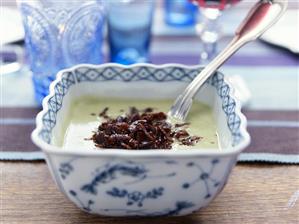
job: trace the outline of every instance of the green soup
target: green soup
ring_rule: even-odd
[[[112,117],[117,117],[117,116],[125,113],[129,108],[133,106],[139,109],[143,109],[149,107],[153,108],[157,111],[161,111],[167,113],[173,101],[171,100],[145,100],[109,99],[101,98],[103,99],[98,99],[87,97],[76,101],[71,105],[69,117],[65,125],[64,130],[65,134],[62,139],[55,139],[54,144],[60,145],[65,149],[98,149],[92,140],[88,140],[92,135],[102,121],[103,121],[101,117],[97,116],[105,107],[109,108],[107,114]],[[194,101],[193,105],[186,120],[190,124],[186,129],[190,134],[202,137],[202,138],[199,142],[192,146],[181,145],[175,142],[172,146],[173,150],[189,149],[193,148],[200,149],[205,149],[209,148],[218,149],[218,140],[216,132],[216,125],[213,118],[211,108],[204,104]]]

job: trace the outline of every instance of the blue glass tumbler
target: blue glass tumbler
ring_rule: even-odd
[[[110,1],[107,1],[107,14],[108,34],[108,38],[110,54],[110,61],[126,65],[136,63],[149,61],[149,50],[151,38],[151,30],[154,7],[154,0],[116,0]]]
[[[102,33],[104,22],[104,8],[102,2],[98,0],[81,0],[83,1],[71,0],[67,1],[39,0],[30,1],[26,0],[18,0],[18,5],[21,11],[25,33],[26,52],[29,59],[36,99],[39,105],[48,93],[48,89],[51,82],[55,79],[56,73],[60,70],[74,65],[80,63],[86,63],[97,64],[102,63],[103,59],[102,52]]]
[[[189,0],[164,0],[164,19],[167,24],[171,26],[175,26],[179,27],[186,26],[191,26],[196,24],[197,19],[198,7],[195,5]]]

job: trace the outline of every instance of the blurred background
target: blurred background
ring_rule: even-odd
[[[99,64],[107,62],[114,62],[124,64],[132,64],[142,62],[158,64],[171,63],[180,63],[188,65],[207,64],[231,39],[234,32],[251,7],[257,1],[239,0],[196,0],[192,2],[187,0],[111,0],[65,1],[35,0],[31,1],[19,0],[3,0],[1,8],[0,30],[1,46],[1,76],[5,77],[2,81],[2,106],[18,105],[22,106],[39,105],[44,97],[48,92],[48,87],[59,70],[80,63],[86,63]],[[286,53],[290,59],[286,63],[297,64],[299,31],[298,26],[298,1],[290,1],[289,9],[282,20],[258,41],[250,44],[241,49],[222,69],[230,75],[240,75],[238,86],[243,88],[243,98],[249,98],[249,91],[242,80],[245,79],[247,83],[258,81],[246,78],[250,75],[244,67],[253,65],[252,69],[262,62],[257,58],[264,58],[263,63],[270,63],[273,57],[281,57],[280,52]],[[255,105],[261,106],[258,101],[253,101]],[[295,97],[290,99],[296,104]],[[14,88],[9,88],[13,84]]]

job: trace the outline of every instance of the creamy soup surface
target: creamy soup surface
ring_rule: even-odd
[[[60,139],[54,138],[54,144],[59,146],[66,150],[73,149],[100,150],[92,140],[88,140],[97,129],[97,128],[105,119],[97,115],[106,107],[110,108],[107,113],[110,117],[116,117],[123,114],[129,110],[129,107],[135,107],[141,110],[149,107],[154,108],[154,111],[161,111],[167,113],[173,101],[171,100],[146,100],[142,99],[138,100],[120,99],[97,99],[89,97],[85,97],[76,101],[71,105],[69,117],[64,126],[64,136]],[[216,125],[212,115],[212,111],[210,107],[204,104],[194,101],[193,105],[186,120],[189,124],[186,129],[190,135],[200,136],[202,139],[192,146],[181,145],[177,142],[174,142],[172,146],[172,150],[203,149],[218,149],[218,139],[216,131]]]

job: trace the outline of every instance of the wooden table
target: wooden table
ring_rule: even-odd
[[[221,194],[206,208],[192,215],[183,217],[141,218],[120,218],[104,217],[92,215],[82,212],[63,196],[56,187],[44,162],[36,162],[32,163],[20,162],[0,162],[1,173],[0,190],[1,203],[0,224],[28,224],[26,223],[51,224],[102,223],[117,224],[150,223],[152,222],[161,224],[176,223],[180,224],[205,223],[267,223],[292,224],[299,223],[299,202],[295,203],[299,196],[299,166],[288,165],[242,164],[238,164],[233,171],[228,183]]]

